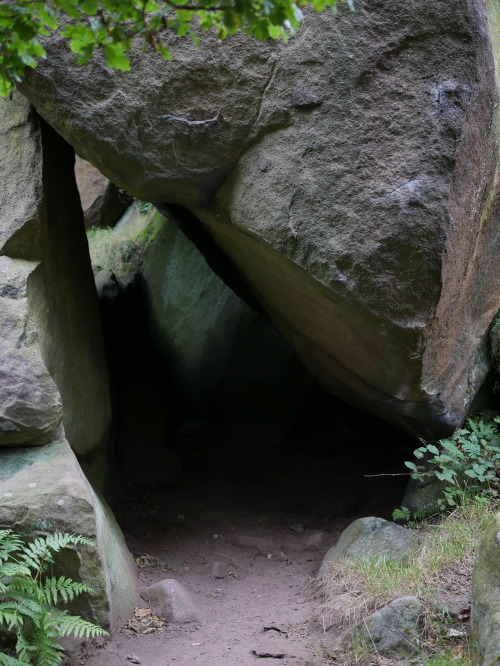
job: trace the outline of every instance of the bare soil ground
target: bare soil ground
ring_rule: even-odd
[[[186,475],[175,487],[146,492],[128,488],[116,510],[130,549],[139,562],[138,589],[166,578],[175,578],[190,592],[202,616],[201,623],[173,624],[147,616],[133,618],[127,626],[116,629],[107,640],[87,642],[67,657],[66,664],[73,666],[123,666],[134,662],[149,666],[252,666],[266,663],[293,666],[321,666],[327,662],[319,647],[324,636],[312,583],[326,550],[335,543],[342,530],[355,518],[370,515],[389,517],[393,508],[399,505],[405,479],[395,477],[363,478],[363,464],[342,464],[302,456],[269,473],[252,475],[196,470]],[[225,578],[215,578],[212,569],[215,562],[228,563],[230,572]],[[249,537],[242,548],[241,537]]]

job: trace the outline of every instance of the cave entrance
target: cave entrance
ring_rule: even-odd
[[[88,239],[99,298],[114,412],[108,465],[112,474],[111,503],[137,564],[145,608],[149,603],[148,586],[172,578],[188,593],[187,616],[146,626],[159,635],[154,641],[143,636],[140,615],[122,631],[132,640],[125,649],[147,664],[179,663],[208,666],[252,664],[260,658],[286,654],[286,663],[302,666],[316,662],[311,645],[322,641],[321,609],[312,583],[324,556],[342,532],[355,518],[373,515],[388,518],[401,502],[408,476],[400,476],[416,442],[391,425],[340,401],[320,387],[264,314],[256,311],[224,284],[174,222],[147,205],[135,202],[113,229],[90,229]],[[109,645],[106,663],[125,652],[119,631]],[[102,665],[102,652],[92,650],[85,654],[88,666]]]
[[[315,516],[312,522],[328,531],[330,522],[342,517],[344,522],[363,515],[389,516],[400,503],[408,476],[395,476],[405,471],[402,462],[410,457],[416,442],[396,428],[329,395],[315,382],[263,312],[257,312],[222,281],[208,265],[203,255],[173,221],[147,204],[134,202],[113,228],[92,227],[88,231],[89,246],[100,302],[106,351],[111,378],[113,424],[110,464],[118,496],[155,497],[157,508],[163,503],[167,514],[176,494],[207,486],[205,505],[218,496],[223,486],[234,496],[225,498],[224,504],[253,503],[256,513],[270,513],[264,509],[271,501],[276,511],[292,509],[290,519],[305,525],[310,514]]]
[[[230,334],[231,343],[226,341],[227,358],[212,339],[209,370],[201,362],[199,385],[184,381],[172,347],[170,364],[151,331],[148,299],[155,297],[143,274],[116,299],[101,301],[115,415],[114,469],[119,471],[112,504],[138,568],[145,612],[152,612],[143,626],[139,616],[110,640],[111,657],[132,653],[144,663],[195,666],[250,666],[265,657],[287,655],[278,662],[299,666],[328,664],[317,657],[316,649],[325,639],[321,602],[314,582],[323,558],[345,528],[358,517],[373,515],[390,518],[393,509],[401,503],[407,476],[376,476],[401,472],[416,442],[390,425],[356,409],[328,394],[307,374],[299,360],[265,317],[244,307],[246,315],[235,328],[228,324],[228,313],[221,314],[221,333]],[[168,623],[162,624],[162,610],[149,600],[148,592],[154,585],[173,581],[186,596],[182,611],[170,614]],[[95,650],[86,656],[88,666],[102,666],[102,651]],[[224,363],[222,373],[215,372],[214,358]],[[154,631],[154,636],[140,635],[144,629]]]

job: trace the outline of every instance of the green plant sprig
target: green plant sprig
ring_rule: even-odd
[[[498,495],[499,485],[498,471],[500,463],[500,435],[494,423],[500,423],[500,417],[495,417],[494,422],[485,422],[481,420],[467,419],[465,427],[456,430],[452,437],[440,440],[440,448],[432,444],[425,444],[413,452],[418,461],[427,458],[427,465],[422,465],[408,460],[404,464],[411,470],[411,478],[419,480],[434,478],[447,483],[443,491],[443,498],[439,503],[440,511],[457,506],[464,495],[471,496]]]

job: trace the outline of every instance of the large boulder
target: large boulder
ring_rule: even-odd
[[[11,529],[25,537],[32,538],[37,535],[58,532],[81,535],[95,540],[95,547],[80,547],[75,550],[64,551],[57,564],[65,574],[88,585],[93,589],[93,594],[80,596],[71,610],[104,627],[119,626],[130,618],[139,599],[136,587],[136,574],[134,561],[127,549],[121,532],[110,511],[91,488],[66,440],[60,439],[40,447],[0,449],[0,529]]]
[[[43,121],[21,95],[15,93],[12,98],[0,100],[0,179],[2,183],[0,202],[0,445],[39,444],[54,438],[55,430],[62,418],[66,435],[74,451],[87,458],[105,444],[110,417],[107,371],[104,358],[97,302],[74,171],[74,153],[70,146]]]
[[[493,58],[499,9],[497,3],[480,0],[419,0],[411,4],[390,0],[383,2],[359,2],[355,13],[307,15],[305,24],[288,44],[259,44],[236,36],[220,44],[214,35],[203,35],[200,51],[178,37],[170,39],[175,61],[164,64],[151,54],[134,54],[131,74],[108,70],[99,57],[83,69],[76,66],[74,57],[57,38],[46,45],[50,56],[28,75],[20,88],[46,120],[114,183],[144,200],[188,206],[243,275],[269,315],[312,372],[330,391],[423,437],[444,434],[461,422],[487,371],[486,332],[499,303],[500,277],[497,266],[499,172],[498,50]]]

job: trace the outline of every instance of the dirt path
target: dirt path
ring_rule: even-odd
[[[389,485],[386,479],[365,480],[360,472],[337,469],[337,473],[317,462],[300,461],[292,471],[251,481],[198,473],[171,490],[131,496],[123,501],[118,512],[130,549],[141,562],[138,580],[139,589],[164,578],[175,578],[190,592],[202,616],[201,622],[182,625],[167,623],[148,634],[139,634],[132,628],[121,628],[99,646],[94,642],[87,643],[67,661],[73,666],[114,666],[139,663],[145,666],[247,666],[266,663],[292,666],[323,665],[318,649],[321,638],[321,623],[318,619],[318,600],[314,598],[312,582],[325,552],[337,539],[341,531],[356,517],[363,515],[389,515],[401,496],[401,482]],[[213,568],[216,562],[225,563],[227,576],[215,579]]]

